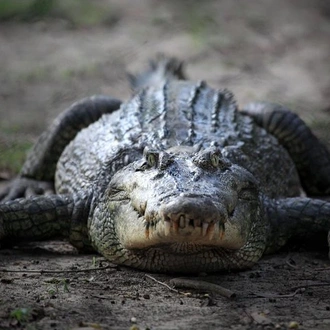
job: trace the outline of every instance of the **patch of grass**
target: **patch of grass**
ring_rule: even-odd
[[[58,6],[56,9],[58,16],[63,18],[67,20],[71,23],[73,27],[88,26],[93,26],[99,24],[110,24],[116,21],[116,15],[113,14],[112,8],[108,5],[106,5],[99,3],[98,4],[93,1],[83,0],[63,0],[58,2]]]
[[[24,323],[28,322],[31,317],[31,313],[30,309],[26,308],[17,308],[10,313],[10,317],[14,319],[21,324],[26,324]]]
[[[4,124],[0,123],[0,130],[1,134],[6,135],[10,135],[12,136],[20,132],[21,132],[22,128],[21,125],[17,124],[13,124],[9,125],[10,124]],[[0,145],[1,148],[1,143]],[[1,139],[0,141],[1,142]]]
[[[29,21],[44,17],[50,14],[53,8],[55,0],[26,0],[22,1],[18,0],[0,0],[0,20],[3,21],[10,20],[14,20]]]
[[[0,170],[8,170],[11,172],[18,173],[20,170],[26,158],[28,150],[30,150],[32,146],[32,142],[24,141],[17,141],[10,143],[5,144],[0,142]]]
[[[27,13],[32,2],[28,0],[24,1],[16,0],[0,0],[0,20],[3,21],[16,19],[18,17],[24,17],[26,13]]]
[[[212,13],[204,7],[200,8],[202,7],[192,5],[191,7],[187,6],[182,15],[187,29],[197,46],[202,46],[206,44],[209,40],[210,35],[212,30],[216,27],[216,23]]]
[[[85,78],[94,76],[98,75],[101,71],[102,69],[100,65],[96,63],[90,63],[92,64],[85,65],[77,68],[63,69],[63,70],[59,72],[61,77],[62,77],[67,80],[78,77],[81,78]]]
[[[46,281],[45,281],[47,284],[47,292],[49,296],[49,297],[54,298],[60,292],[60,288],[64,293],[70,293],[69,286],[69,280],[67,279],[63,279],[53,278]]]
[[[113,10],[108,4],[101,2],[85,0],[4,0],[0,0],[0,21],[20,21],[31,22],[43,19],[52,18],[59,18],[68,21],[71,27],[92,26],[100,24],[111,24],[117,20],[117,15],[115,15]]]
[[[21,82],[32,83],[45,81],[49,81],[52,76],[56,70],[50,67],[42,66],[38,66],[31,69],[29,68],[25,71],[17,72],[19,73],[13,74],[13,75],[15,79]]]

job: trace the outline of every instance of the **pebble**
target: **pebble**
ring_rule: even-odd
[[[136,323],[137,321],[136,317],[131,317],[131,321],[130,319],[131,323]]]
[[[288,328],[291,329],[298,329],[299,327],[299,323],[295,321],[291,321],[289,324]]]

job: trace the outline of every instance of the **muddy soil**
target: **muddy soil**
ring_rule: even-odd
[[[328,1],[316,0],[240,1],[157,1],[99,0],[112,7],[112,17],[107,24],[73,27],[64,19],[54,17],[27,23],[20,22],[0,22],[0,156],[28,142],[32,143],[57,114],[78,99],[94,94],[106,94],[125,99],[130,95],[125,75],[126,70],[134,71],[143,67],[148,59],[160,51],[185,59],[189,77],[194,80],[204,79],[213,87],[227,87],[235,93],[239,106],[254,100],[269,100],[286,105],[299,114],[328,145],[330,117],[330,6]],[[326,248],[316,250],[307,245],[303,247],[292,245],[275,255],[266,256],[251,270],[238,273],[206,275],[198,279],[219,284],[236,292],[236,298],[228,299],[211,291],[201,292],[189,289],[175,292],[155,281],[142,272],[110,265],[98,255],[78,255],[67,243],[57,241],[44,244],[37,243],[0,251],[0,329],[281,329],[330,329],[330,267]],[[13,176],[16,170],[9,164],[0,169],[1,178]],[[159,281],[168,284],[173,275],[149,274]]]
[[[0,250],[0,267],[10,272],[1,274],[1,298],[0,329],[20,328],[16,319],[10,318],[10,313],[20,308],[29,308],[27,319],[24,323],[27,329],[76,329],[80,328],[97,329],[285,329],[299,325],[299,329],[330,329],[330,265],[325,252],[287,251],[263,259],[251,270],[237,273],[210,275],[197,278],[201,280],[216,283],[236,293],[236,298],[227,298],[212,292],[199,292],[189,289],[181,289],[179,294],[148,278],[145,273],[120,267],[107,267],[108,263],[98,256],[48,253],[37,247],[31,250],[26,248],[22,250]],[[170,280],[176,276],[157,274],[148,274],[157,280],[170,285]],[[101,270],[89,270],[101,267]]]

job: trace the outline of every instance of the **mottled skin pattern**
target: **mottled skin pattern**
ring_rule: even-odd
[[[141,157],[145,146],[155,150],[165,150],[178,145],[189,146],[197,145],[202,149],[214,145],[220,148],[223,156],[248,170],[255,175],[263,193],[271,197],[290,196],[297,196],[300,192],[297,188],[300,184],[295,166],[287,152],[277,141],[273,136],[268,134],[253,122],[252,118],[238,112],[236,104],[231,93],[227,90],[219,91],[212,89],[204,83],[195,83],[184,81],[168,81],[162,86],[149,88],[122,105],[118,113],[104,115],[101,119],[80,132],[63,153],[58,164],[56,175],[56,189],[58,193],[71,193],[90,188],[105,164],[109,164],[109,177],[121,167],[128,165],[121,161],[115,166],[113,160],[122,149],[129,155],[130,149],[137,150]],[[277,176],[270,175],[274,170],[274,163],[278,163]]]
[[[302,184],[307,193],[327,194],[329,190],[329,154],[300,119],[285,109],[266,103],[253,104],[239,111],[231,93],[226,90],[215,90],[203,82],[195,83],[184,80],[180,64],[175,60],[161,58],[144,74],[133,78],[136,94],[116,111],[119,101],[104,97],[88,99],[73,107],[86,109],[80,113],[99,113],[96,117],[83,121],[82,129],[78,126],[56,145],[56,137],[66,132],[54,126],[44,136],[52,142],[39,142],[25,165],[19,178],[4,199],[9,200],[19,197],[36,183],[25,178],[47,181],[55,180],[56,195],[13,200],[0,205],[0,239],[7,243],[10,238],[23,239],[43,239],[60,233],[70,237],[71,242],[79,248],[93,247],[112,262],[157,272],[210,272],[251,267],[267,251],[273,251],[284,245],[290,236],[330,230],[330,203],[302,196]],[[51,163],[50,169],[56,165],[56,171],[45,172],[46,163]],[[306,183],[316,181],[309,192]],[[315,174],[315,180],[310,179],[317,168],[320,174]],[[61,125],[68,125],[66,119],[60,119]],[[299,125],[291,125],[297,119]],[[308,141],[314,141],[310,149]]]

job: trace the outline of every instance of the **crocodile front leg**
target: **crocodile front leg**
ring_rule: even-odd
[[[96,121],[104,114],[113,112],[120,107],[121,101],[107,96],[93,96],[77,102],[57,117],[48,129],[39,138],[27,158],[25,162],[18,178],[13,181],[7,190],[0,194],[0,200],[6,201],[21,197],[25,197],[29,195],[43,194],[53,190],[53,184],[55,171],[57,162],[67,144],[73,139],[79,131]]]
[[[323,200],[299,197],[294,198],[288,198],[276,200],[264,199],[266,214],[270,224],[270,230],[268,238],[267,248],[266,252],[273,252],[284,246],[288,239],[292,237],[307,237],[311,235],[324,232],[325,233],[330,231],[330,203]],[[330,237],[329,235],[328,242],[330,246]]]
[[[80,249],[90,250],[91,249],[87,231],[87,221],[90,209],[91,199],[91,195],[87,194],[61,195],[37,196],[26,199],[18,199],[0,204],[0,247],[14,244],[21,241],[36,240],[43,240],[55,237],[68,237],[72,245]]]
[[[243,108],[242,112],[254,118],[257,124],[264,128],[271,134],[275,136],[278,140],[287,150],[295,163],[297,169],[304,189],[308,195],[325,195],[330,194],[330,154],[326,147],[322,144],[298,115],[290,111],[286,108],[278,104],[263,102],[249,104]]]

